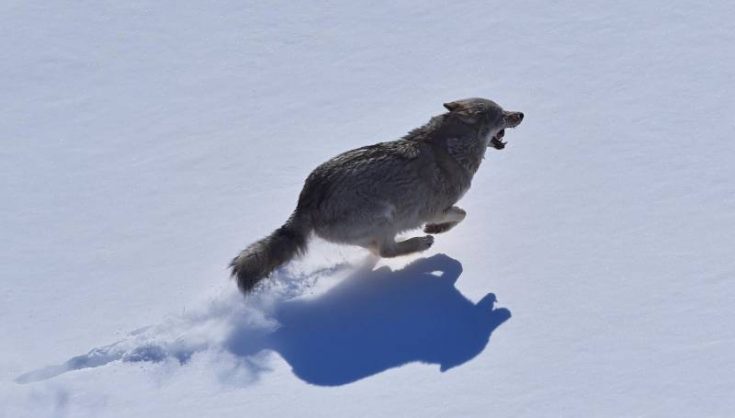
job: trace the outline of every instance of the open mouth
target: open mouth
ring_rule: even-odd
[[[505,148],[505,147],[507,143],[501,140],[504,136],[506,130],[502,129],[496,135],[492,137],[490,143],[494,148],[499,150]]]

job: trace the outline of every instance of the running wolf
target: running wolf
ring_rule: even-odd
[[[470,98],[443,104],[448,112],[434,117],[425,125],[411,131],[399,140],[371,145],[345,152],[318,166],[306,179],[295,210],[284,224],[270,235],[250,245],[231,261],[230,266],[241,291],[246,294],[275,269],[305,251],[311,233],[331,242],[361,246],[382,257],[394,257],[427,250],[435,241],[431,234],[396,242],[396,234],[423,226],[426,234],[446,232],[464,219],[466,212],[454,205],[467,191],[488,147],[503,150],[505,129],[517,127],[523,119],[523,113],[506,111],[493,101],[480,98]]]

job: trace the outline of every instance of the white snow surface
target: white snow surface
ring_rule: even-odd
[[[274,416],[559,417],[731,417],[735,415],[735,30],[735,3],[727,1],[509,2],[467,1],[344,2],[160,1],[3,1],[0,12],[0,417],[265,417]],[[294,208],[304,177],[321,162],[345,150],[399,137],[442,111],[442,102],[473,96],[488,97],[527,116],[519,128],[507,132],[508,148],[489,151],[462,205],[469,217],[424,254],[365,265],[364,250],[315,241],[308,255],[278,271],[263,290],[244,300],[228,277],[227,263],[241,248],[280,226]]]

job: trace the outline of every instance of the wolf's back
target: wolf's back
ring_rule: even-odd
[[[431,167],[426,167],[424,175],[416,173],[421,152],[421,147],[408,141],[400,140],[381,143],[350,150],[335,157],[318,166],[308,177],[300,194],[297,211],[304,214],[311,214],[339,204],[359,204],[349,199],[345,199],[345,195],[359,194],[364,197],[371,196],[377,200],[385,200],[380,196],[380,192],[389,192],[409,180],[429,177]],[[359,206],[352,206],[350,210],[359,210]]]

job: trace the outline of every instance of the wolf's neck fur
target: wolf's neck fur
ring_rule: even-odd
[[[445,114],[433,117],[427,124],[409,132],[403,139],[411,141],[431,143],[442,148],[472,175],[477,171],[487,149],[487,138],[480,138],[483,134],[480,128],[463,123]]]

